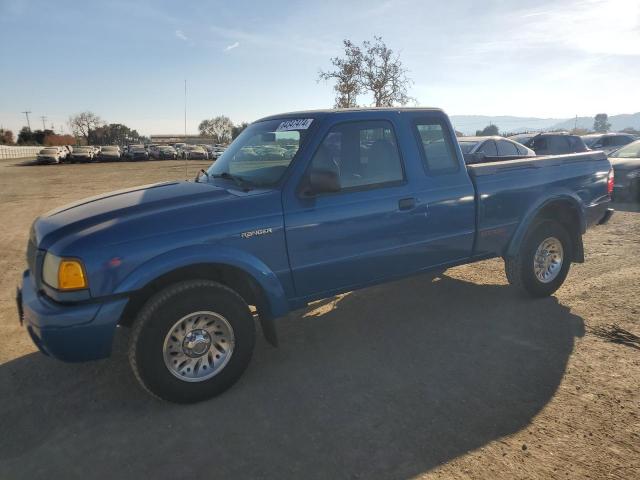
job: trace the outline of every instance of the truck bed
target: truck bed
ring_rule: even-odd
[[[594,223],[604,215],[609,200],[607,192],[607,177],[611,167],[606,155],[601,151],[553,156],[536,157],[468,165],[467,169],[476,189],[477,205],[477,234],[474,251],[475,255],[492,254],[503,255],[518,226],[525,223],[527,213],[535,210],[543,203],[552,199],[564,198],[580,206],[586,224]]]

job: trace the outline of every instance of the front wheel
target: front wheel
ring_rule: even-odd
[[[216,396],[231,387],[243,373],[251,358],[255,342],[255,323],[247,305],[237,293],[221,284],[207,280],[193,280],[178,283],[168,287],[153,296],[141,310],[135,322],[131,337],[129,358],[133,371],[144,388],[152,394],[162,399],[177,403],[193,403]]]
[[[546,221],[535,224],[526,235],[516,256],[505,259],[505,271],[510,284],[519,288],[534,297],[543,297],[551,295],[562,285],[568,274],[572,257],[572,245],[570,237],[565,228],[559,223],[555,221]]]

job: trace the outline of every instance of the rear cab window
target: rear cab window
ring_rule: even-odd
[[[451,140],[448,127],[444,125],[443,121],[435,118],[422,119],[418,118],[413,122],[421,152],[423,165],[428,175],[436,175],[449,174],[458,172],[460,168],[453,144]]]

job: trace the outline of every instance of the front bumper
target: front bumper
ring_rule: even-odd
[[[71,304],[60,304],[49,299],[35,290],[28,270],[23,274],[22,285],[18,290],[16,298],[20,323],[25,326],[29,335],[39,350],[45,354],[63,361],[76,362],[101,359],[109,356],[116,327],[128,300],[127,298],[110,299],[102,302],[87,302]]]

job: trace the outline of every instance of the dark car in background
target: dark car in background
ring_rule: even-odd
[[[97,157],[99,161],[117,161],[121,160],[122,154],[118,146],[102,146],[99,150]]]
[[[469,164],[521,158],[535,156],[535,152],[527,147],[512,140],[497,136],[489,136],[487,137],[459,137],[458,141],[466,163]]]
[[[608,156],[614,170],[614,200],[618,200],[640,202],[640,139],[621,148]]]
[[[155,154],[154,158],[161,159],[177,159],[178,157],[177,151],[171,146],[159,146]]]
[[[127,151],[127,159],[135,161],[140,160],[149,160],[149,154],[143,145],[130,145]]]
[[[70,163],[85,162],[95,161],[96,152],[93,146],[78,146],[74,147],[73,151],[70,156]]]
[[[604,134],[593,134],[585,135],[581,137],[587,146],[592,150],[601,150],[608,154],[615,151],[628,144],[636,140],[636,137],[630,134],[620,133],[608,133]]]
[[[538,155],[559,155],[573,153],[581,153],[589,150],[585,144],[579,136],[570,134],[565,132],[544,132],[546,133],[516,135],[509,137],[511,140],[520,141],[522,144],[531,149]]]

